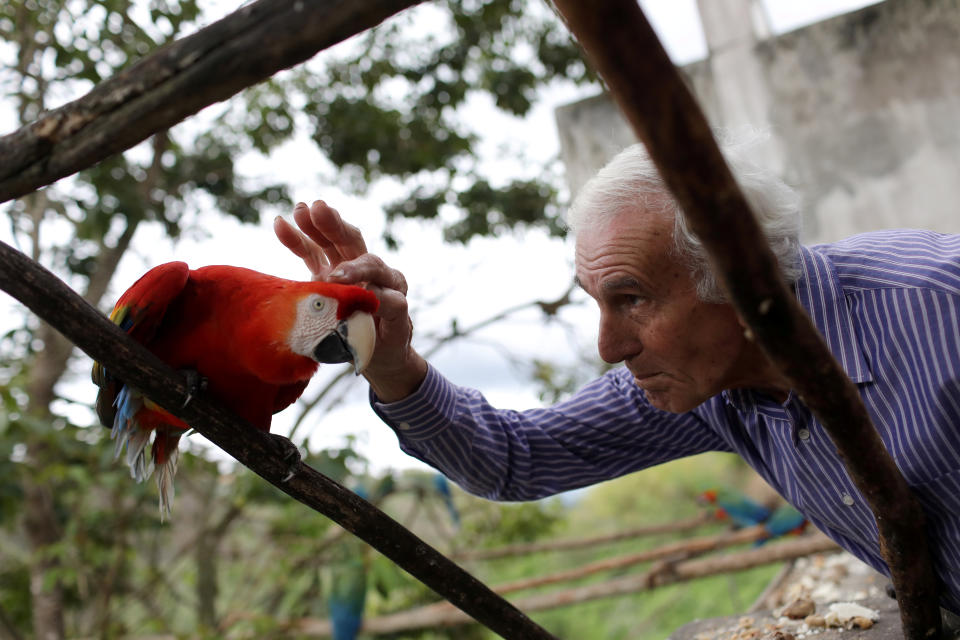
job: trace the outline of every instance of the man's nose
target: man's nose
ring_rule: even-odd
[[[598,353],[605,362],[612,364],[623,361],[640,352],[642,348],[638,336],[632,334],[624,324],[612,314],[601,314],[598,338]]]

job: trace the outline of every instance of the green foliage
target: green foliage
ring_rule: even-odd
[[[556,186],[543,170],[528,178],[494,186],[478,171],[476,144],[481,132],[457,114],[458,109],[486,94],[501,111],[520,118],[530,112],[538,90],[560,80],[577,83],[596,81],[566,29],[546,8],[519,0],[451,0],[408,11],[363,35],[348,54],[334,53],[322,69],[299,72],[291,82],[303,94],[313,139],[342,172],[342,185],[362,193],[370,182],[387,176],[403,181],[407,194],[386,208],[388,223],[399,218],[436,219],[444,208],[453,220],[444,227],[447,240],[465,243],[476,235],[494,235],[516,228],[543,227],[556,236],[563,234],[558,219]],[[389,227],[385,237],[391,245],[398,241]],[[436,27],[416,29],[414,19]],[[453,34],[444,40],[438,33]]]
[[[507,504],[499,504],[487,502],[478,502],[473,505],[473,510],[465,520],[461,534],[462,538],[461,544],[468,548],[501,546],[510,543],[530,542],[548,535],[558,528],[563,518],[563,508],[559,501],[542,501]]]

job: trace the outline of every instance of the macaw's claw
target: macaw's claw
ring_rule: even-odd
[[[179,371],[184,377],[188,390],[188,394],[181,408],[185,408],[193,398],[207,389],[208,383],[208,379],[200,374],[194,369],[183,369]]]
[[[269,434],[284,464],[287,465],[287,472],[281,482],[288,482],[298,472],[302,459],[298,447],[289,439],[278,434]]]

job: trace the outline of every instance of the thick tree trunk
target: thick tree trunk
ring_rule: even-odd
[[[197,539],[194,549],[197,573],[196,591],[197,601],[197,614],[199,622],[210,630],[217,628],[218,620],[216,613],[216,601],[218,593],[216,553],[218,553],[218,539],[210,531],[203,531]]]
[[[48,487],[27,476],[23,483],[25,503],[24,510],[24,522],[27,537],[33,557],[30,568],[30,586],[32,601],[32,616],[35,640],[62,640],[65,636],[63,617],[63,595],[61,583],[58,579],[50,579],[51,573],[59,567],[59,560],[50,553],[50,547],[60,539],[62,534],[55,514],[53,498]]]

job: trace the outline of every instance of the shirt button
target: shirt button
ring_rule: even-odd
[[[412,427],[411,426],[408,422],[403,421],[398,423],[398,428],[402,430],[408,430]]]
[[[841,499],[844,504],[848,506],[852,506],[853,505],[855,501],[853,497],[849,494],[848,493],[844,493]]]
[[[805,441],[809,440],[811,435],[809,430],[805,428],[800,428],[797,433],[799,439]]]

